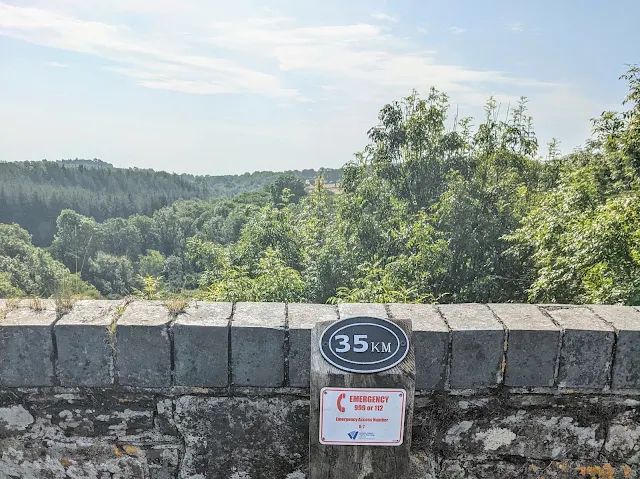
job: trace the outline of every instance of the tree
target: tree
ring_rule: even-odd
[[[305,284],[298,271],[287,266],[283,258],[279,256],[277,252],[270,248],[265,251],[264,256],[260,259],[257,272],[257,276],[253,282],[252,288],[254,301],[262,301],[299,302],[303,301],[303,295]]]
[[[124,296],[133,292],[135,281],[134,269],[132,263],[128,258],[114,256],[101,251],[97,253],[96,257],[89,260],[88,276],[91,283],[104,295],[109,298],[115,298]]]
[[[146,255],[140,256],[138,268],[139,274],[144,277],[150,276],[155,278],[162,275],[164,271],[165,257],[159,251],[153,250],[148,250]]]
[[[21,297],[26,294],[21,290],[12,284],[11,277],[10,273],[6,272],[0,272],[0,298],[8,298]]]
[[[95,290],[77,277],[71,274],[67,268],[61,263],[52,258],[48,252],[33,245],[29,233],[17,225],[8,225],[0,224],[0,271],[3,294],[7,296],[23,295],[35,295],[43,297],[49,297],[58,293],[90,295],[95,297]]]
[[[117,256],[126,256],[130,258],[137,258],[143,250],[143,238],[141,232],[134,223],[122,218],[113,218],[107,220],[100,225],[101,250],[110,254]]]
[[[581,303],[613,303],[640,304],[640,165],[637,161],[639,135],[638,122],[640,115],[640,72],[633,66],[624,77],[628,82],[630,91],[624,103],[631,108],[624,113],[606,112],[593,121],[594,137],[583,150],[566,158],[563,173],[555,186],[541,196],[538,203],[523,219],[520,226],[509,238],[513,242],[512,253],[529,266],[531,273],[528,291],[530,301]]]
[[[255,277],[251,277],[246,268],[229,265],[222,271],[219,278],[206,288],[206,292],[201,296],[205,299],[215,301],[257,301],[272,302],[276,301],[289,302],[298,302],[303,301],[303,293],[305,286],[299,272],[287,266],[282,258],[273,249],[268,248],[259,262]]]
[[[98,225],[93,218],[89,218],[79,214],[74,211],[66,209],[61,212],[56,222],[56,231],[51,248],[53,256],[60,261],[73,272],[81,273],[87,260],[92,257],[101,245],[101,240]]]
[[[233,261],[237,264],[247,266],[251,274],[255,271],[259,261],[265,251],[270,248],[278,252],[287,266],[299,270],[301,266],[301,240],[295,225],[294,217],[291,208],[278,209],[270,206],[265,206],[251,218],[242,231],[240,239],[232,250]]]
[[[336,217],[336,201],[328,195],[324,185],[324,178],[321,176],[316,179],[313,190],[300,203],[301,209],[296,213],[298,230],[302,248],[302,266],[301,270],[302,278],[306,285],[304,295],[309,301],[318,302],[324,302],[335,293],[336,288],[349,282],[357,267],[355,248],[348,247],[345,237],[340,217]]]
[[[286,175],[281,175],[274,183],[269,186],[269,190],[273,204],[277,206],[284,204],[282,198],[285,190],[288,190],[288,203],[296,203],[305,195],[305,186],[303,181],[290,174]]]
[[[173,255],[167,257],[164,263],[163,272],[166,282],[167,287],[173,292],[178,292],[185,288],[185,278],[182,260],[178,256]]]
[[[523,271],[512,257],[505,254],[510,245],[503,237],[514,229],[538,187],[535,155],[537,146],[531,120],[526,114],[526,103],[523,99],[504,121],[498,119],[498,106],[492,98],[487,104],[485,121],[473,132],[470,119],[459,120],[453,130],[447,130],[448,97],[433,88],[425,100],[415,93],[401,101],[385,106],[380,112],[378,125],[369,131],[370,144],[345,167],[343,185],[345,193],[340,199],[338,213],[348,242],[357,245],[357,263],[365,266],[341,292],[348,295],[358,294],[361,298],[378,294],[375,282],[381,282],[390,291],[413,291],[413,297],[443,301],[497,301],[524,297]],[[430,256],[437,261],[423,263]]]

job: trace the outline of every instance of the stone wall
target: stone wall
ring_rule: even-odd
[[[50,301],[13,303],[0,301],[0,478],[148,478],[153,479],[194,478],[305,478],[307,465],[310,331],[315,322],[359,315],[412,319],[417,371],[412,451],[413,478],[550,478],[557,477],[640,478],[640,312],[631,307],[509,304],[417,305],[343,304],[339,306],[271,303],[192,303],[183,314],[174,315],[160,302],[81,301],[68,310]]]

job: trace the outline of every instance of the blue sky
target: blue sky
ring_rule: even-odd
[[[408,95],[412,88],[425,93],[431,85],[447,93],[462,116],[482,117],[482,104],[493,94],[505,108],[521,95],[527,96],[541,146],[556,136],[567,153],[589,137],[590,119],[606,109],[618,109],[627,89],[618,78],[627,64],[639,62],[640,31],[637,27],[640,7],[638,0],[581,0],[521,2],[508,1],[434,1],[290,0],[217,2],[213,0],[0,0],[0,161],[98,157],[117,166],[149,167],[168,171],[215,174],[341,166],[366,145],[366,131],[375,124],[378,110],[386,103]]]

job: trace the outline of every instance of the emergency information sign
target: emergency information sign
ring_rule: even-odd
[[[321,390],[319,439],[321,444],[336,445],[400,446],[403,442],[406,396],[406,391],[402,389],[337,388],[326,387]]]

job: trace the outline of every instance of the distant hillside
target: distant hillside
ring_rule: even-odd
[[[336,183],[342,179],[342,174],[340,169],[334,169],[322,168],[318,170],[311,169],[297,170],[289,170],[282,172],[264,171],[260,171],[238,175],[228,175],[214,176],[208,175],[202,176],[182,175],[182,177],[207,186],[214,197],[232,197],[243,192],[262,189],[276,181],[278,177],[284,174],[290,174],[299,178],[312,184],[321,173],[324,177],[326,182],[331,183]]]
[[[260,190],[271,184],[283,173],[267,171],[248,173],[242,175],[202,176],[183,174],[173,174],[149,169],[119,168],[101,160],[72,159],[55,161],[0,162],[0,223],[17,223],[32,233],[34,245],[48,246],[53,238],[56,220],[62,209],[69,208],[83,215],[92,217],[101,222],[112,217],[128,217],[135,214],[150,215],[155,211],[180,199],[200,199],[232,197],[244,192]],[[340,170],[323,169],[319,170],[296,170],[287,172],[311,183],[322,172],[329,183],[337,181],[341,178]]]
[[[56,160],[56,163],[62,164],[66,166],[82,166],[88,168],[104,168],[111,169],[115,167],[111,164],[95,158],[91,160],[81,159],[75,158],[77,159],[60,160]]]

